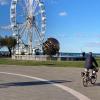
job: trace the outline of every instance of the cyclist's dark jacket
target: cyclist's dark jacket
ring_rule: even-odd
[[[90,69],[94,69],[92,68],[98,67],[98,65],[94,57],[89,55],[88,55],[85,60],[85,68]]]

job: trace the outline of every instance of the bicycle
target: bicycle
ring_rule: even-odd
[[[81,72],[82,80],[83,86],[86,87],[90,84],[94,85],[95,84],[97,79],[97,75],[98,69],[94,69],[96,70],[93,70],[91,74],[90,73],[89,71],[85,72]]]

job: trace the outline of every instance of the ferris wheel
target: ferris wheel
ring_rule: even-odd
[[[11,2],[10,13],[10,17],[11,27],[13,32],[13,36],[17,39],[18,47],[18,48],[16,46],[16,50],[19,49],[21,51],[19,52],[24,52],[24,51],[30,54],[32,54],[33,47],[34,49],[38,49],[41,48],[41,47],[43,43],[45,38],[46,24],[46,19],[45,8],[43,2],[42,2],[39,0],[12,0]]]

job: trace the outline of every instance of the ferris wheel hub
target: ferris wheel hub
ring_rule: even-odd
[[[28,24],[28,28],[31,28],[33,25],[33,17],[32,16],[28,16],[27,19]]]

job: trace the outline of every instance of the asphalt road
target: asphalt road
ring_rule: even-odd
[[[100,100],[100,72],[98,72],[98,78],[96,83],[94,86],[90,85],[89,87],[83,87],[81,78],[80,74],[83,69],[81,68],[72,68],[56,67],[34,66],[22,66],[8,65],[0,65],[0,100],[79,100],[74,94],[74,90],[79,93],[85,96],[91,100]],[[60,86],[66,86],[63,88],[68,88],[68,87],[73,90],[73,94],[71,93],[67,90],[65,91],[64,89],[52,84],[53,83],[57,84]],[[44,79],[45,79],[45,81],[41,81],[41,78]],[[80,100],[84,100],[82,97]],[[11,74],[6,74],[8,73],[13,73]],[[18,74],[19,75],[14,75],[14,74]],[[80,96],[77,94],[76,94],[76,95]],[[6,73],[1,73],[4,72]],[[36,77],[37,79],[35,79]],[[38,79],[39,77],[40,79]]]

